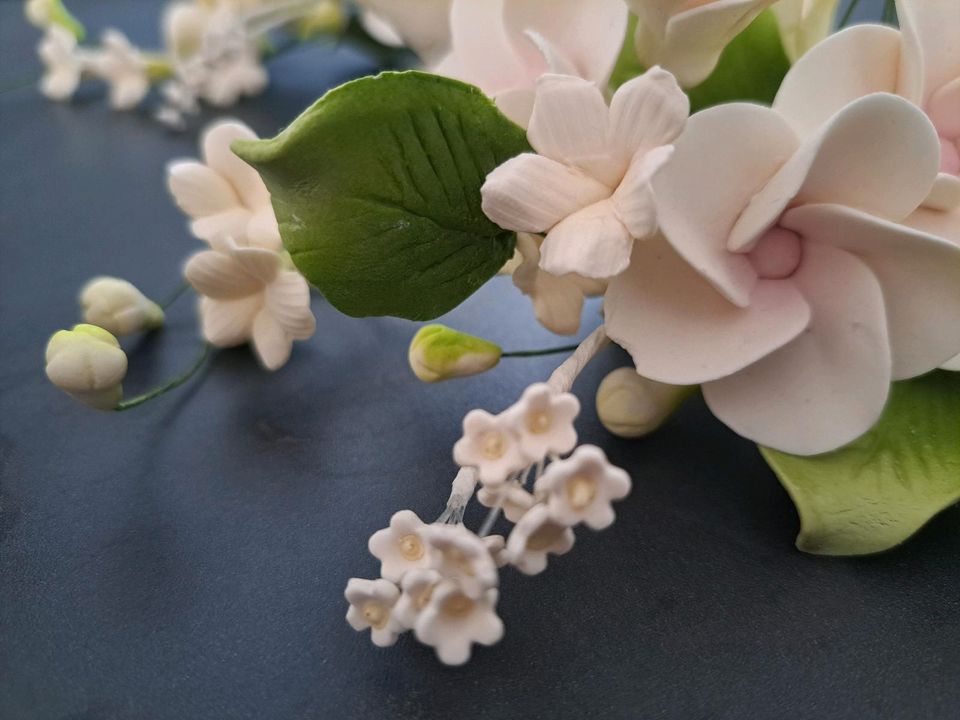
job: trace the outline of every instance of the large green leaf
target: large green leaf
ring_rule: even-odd
[[[895,384],[883,417],[871,431],[850,445],[833,452],[813,457],[797,457],[762,447],[763,454],[791,496],[799,512],[802,526],[796,545],[803,551],[825,555],[860,555],[888,550],[907,539],[934,515],[960,499],[960,373],[939,372]]]
[[[299,270],[341,311],[352,316],[391,315],[418,320],[432,319],[452,309],[492,277],[513,254],[515,235],[496,226],[482,213],[480,188],[489,172],[508,159],[529,149],[524,131],[506,118],[480,90],[464,83],[420,72],[385,73],[351,82],[327,93],[273,140],[235,142],[234,151],[260,172],[272,195],[283,241]]]

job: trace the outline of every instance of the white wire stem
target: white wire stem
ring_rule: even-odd
[[[577,348],[551,375],[547,383],[557,392],[569,392],[578,376],[591,360],[610,342],[602,324],[588,336]]]

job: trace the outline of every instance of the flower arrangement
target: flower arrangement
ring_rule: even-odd
[[[509,273],[543,326],[562,336],[580,332],[585,297],[603,296],[603,322],[573,347],[505,353],[490,341],[432,323],[419,329],[407,350],[412,372],[428,383],[489,371],[505,357],[570,352],[546,382],[533,382],[512,407],[495,415],[480,408],[468,413],[451,455],[459,467],[444,510],[432,524],[403,509],[368,540],[381,577],[347,582],[348,623],[384,647],[408,629],[449,665],[467,662],[473,644],[495,644],[504,633],[497,611],[499,567],[534,575],[575,545],[574,528],[604,529],[616,518],[611,504],[630,493],[631,480],[595,446],[577,446],[575,378],[612,340],[633,360],[605,378],[595,394],[599,418],[617,436],[640,437],[659,428],[689,396],[699,392],[715,417],[756,444],[796,503],[801,516],[800,549],[820,554],[862,554],[891,549],[960,495],[960,375],[960,300],[960,5],[953,0],[898,0],[887,4],[886,24],[845,27],[853,1],[833,34],[836,0],[361,0],[358,9],[369,37],[409,47],[423,67],[354,80],[325,94],[273,139],[259,139],[238,121],[217,121],[201,137],[202,160],[174,161],[168,167],[168,189],[205,248],[185,261],[184,280],[197,294],[203,347],[196,364],[166,385],[129,399],[122,397],[127,358],[115,337],[161,326],[163,309],[122,279],[96,278],[81,291],[85,323],[51,337],[46,374],[72,397],[100,410],[127,410],[181,385],[203,366],[211,348],[250,344],[264,368],[277,371],[315,330],[310,288],[344,314],[431,321],[460,304],[497,273]],[[149,86],[146,60],[119,35],[109,34],[98,51],[77,49],[77,25],[59,2],[30,0],[27,13],[46,22],[44,93],[66,97],[85,73],[107,80],[115,107],[137,103]],[[317,4],[220,2],[191,5],[190,18],[226,13],[246,29],[230,70],[210,69],[203,82],[192,80],[185,33],[170,43],[176,85],[165,94],[227,105],[253,85],[255,27],[275,28],[315,15]],[[464,509],[473,497],[491,512],[475,533],[464,526]],[[491,534],[501,515],[514,526],[507,537]],[[336,5],[341,29],[355,11]],[[210,44],[196,25],[193,48]]]

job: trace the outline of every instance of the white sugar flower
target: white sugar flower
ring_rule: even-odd
[[[471,597],[480,597],[483,592],[490,588],[496,587],[498,583],[498,575],[495,563],[482,539],[462,525],[447,525],[437,524],[425,526],[421,532],[421,536],[429,546],[430,565],[447,579],[456,580],[465,593]]]
[[[162,326],[164,321],[164,312],[157,304],[146,297],[132,284],[122,279],[110,277],[97,277],[88,282],[80,292],[80,303],[87,323],[101,327],[116,336],[121,336]]]
[[[515,523],[536,503],[534,497],[516,482],[509,482],[498,486],[483,485],[477,492],[477,499],[480,504],[489,508],[500,507],[508,520]]]
[[[572,393],[557,393],[546,383],[535,383],[526,388],[519,401],[505,413],[510,417],[518,434],[520,447],[527,457],[539,460],[550,454],[566,454],[576,446],[577,436],[573,422],[580,410],[579,400]]]
[[[538,154],[526,153],[510,159],[489,174],[482,188],[482,209],[488,217],[506,230],[547,234],[541,248],[540,267],[558,277],[571,273],[593,278],[608,278],[623,272],[628,267],[634,240],[652,236],[657,226],[656,203],[649,182],[669,159],[673,150],[671,143],[683,130],[689,111],[689,101],[670,73],[655,68],[619,87],[608,109],[601,90],[593,83],[571,76],[546,75],[539,80],[527,138]]]
[[[216,347],[231,347],[252,341],[254,349],[263,366],[275,371],[289,360],[293,340],[304,340],[312,336],[315,330],[315,320],[311,311],[309,288],[304,278],[294,270],[288,256],[269,250],[253,247],[241,247],[229,238],[216,242],[217,249],[199,252],[190,258],[185,267],[185,277],[202,297],[200,307],[203,336]]]
[[[530,464],[530,459],[523,453],[510,416],[506,414],[494,415],[482,410],[477,409],[469,412],[465,417],[463,423],[463,437],[454,444],[453,454],[455,461],[463,467],[476,467],[481,481],[486,484],[496,485],[504,482],[509,475],[525,468]]]
[[[146,62],[140,53],[120,31],[111,28],[104,31],[101,41],[103,49],[96,58],[94,65],[95,70],[100,77],[107,81],[109,88],[109,102],[112,108],[120,110],[128,110],[136,106],[146,95],[150,88]]]
[[[411,629],[415,626],[417,618],[429,602],[436,585],[441,581],[442,577],[436,570],[418,568],[407,571],[401,582],[401,594],[393,609],[392,615],[395,621],[403,627]]]
[[[123,396],[121,384],[127,370],[127,357],[114,336],[102,328],[87,324],[77,324],[70,330],[57,331],[50,339],[46,349],[46,373],[51,382],[80,402],[96,409],[109,410],[116,408]]]
[[[547,568],[547,554],[561,555],[566,553],[573,547],[575,540],[573,531],[567,526],[553,519],[546,505],[538,503],[526,513],[514,527],[508,538],[505,553],[506,559],[523,573],[534,576]]]
[[[388,527],[378,531],[369,538],[368,548],[372,555],[381,561],[381,576],[393,582],[400,582],[401,578],[410,570],[427,567],[429,561],[426,544],[421,536],[422,529],[426,526],[415,513],[409,510],[402,510],[392,516]]]
[[[488,535],[482,538],[482,539],[495,563],[498,569],[508,564],[505,555],[505,546],[506,542],[504,537],[500,535]]]
[[[489,589],[476,598],[471,598],[459,589],[455,583],[444,582],[434,589],[431,599],[416,621],[415,633],[418,640],[435,648],[438,658],[447,665],[461,665],[469,660],[473,643],[492,645],[503,637],[503,624],[495,610],[499,592],[495,589]]]
[[[44,37],[38,45],[38,54],[46,69],[40,81],[41,92],[49,99],[61,101],[68,100],[77,89],[87,62],[85,56],[78,50],[76,37],[58,24],[47,27]]]
[[[404,44],[412,50],[426,63],[435,63],[444,57],[450,50],[450,11],[452,0],[358,0],[357,4],[361,7],[363,27],[379,41],[390,46]]]
[[[550,464],[542,476],[537,480],[535,488],[538,497],[545,497],[550,516],[558,523],[569,526],[582,522],[594,530],[601,530],[613,523],[615,516],[611,501],[623,499],[629,493],[631,486],[629,475],[625,471],[610,464],[602,450],[596,446],[585,445],[578,448],[570,458]]]
[[[350,605],[346,617],[347,621],[356,631],[371,630],[371,639],[374,644],[381,647],[388,647],[396,642],[399,626],[392,616],[392,610],[399,596],[399,591],[396,585],[384,579],[371,580],[355,578],[351,578],[348,582],[344,595]]]
[[[251,129],[236,121],[223,121],[212,124],[204,133],[202,143],[204,162],[188,160],[175,161],[168,166],[168,187],[179,207],[192,218],[191,229],[194,235],[207,241],[226,236],[232,237],[242,244],[277,250],[281,247],[279,231],[268,191],[259,174],[230,151],[230,146],[236,139],[250,140],[258,138]]]

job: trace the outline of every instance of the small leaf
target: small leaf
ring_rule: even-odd
[[[870,432],[848,446],[820,456],[798,457],[761,447],[762,453],[790,494],[800,514],[801,528],[796,547],[806,552],[825,555],[860,555],[888,550],[907,539],[937,513],[960,499],[960,374],[940,371],[923,377],[894,384],[890,400],[880,421]]]
[[[327,93],[273,140],[235,142],[233,150],[260,172],[270,191],[284,242],[298,268],[340,311],[352,316],[391,315],[418,320],[432,319],[452,309],[492,277],[513,254],[516,236],[494,224],[482,213],[480,189],[488,173],[509,158],[529,150],[524,131],[506,118],[480,90],[468,84],[420,72],[385,73],[351,82]]]

